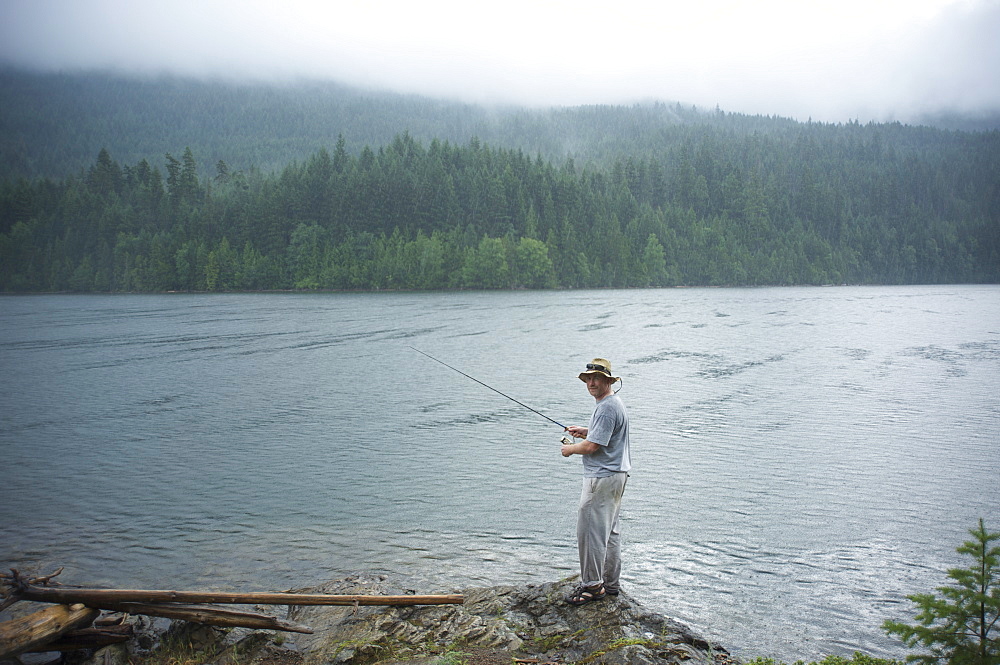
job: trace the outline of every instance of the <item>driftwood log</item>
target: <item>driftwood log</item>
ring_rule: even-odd
[[[70,605],[56,605],[17,619],[0,624],[0,661],[38,648],[50,643],[69,631],[89,625],[100,615],[100,610],[91,608],[81,604]]]
[[[279,592],[252,592],[248,593],[175,591],[169,590],[126,590],[55,587],[40,587],[28,585],[18,590],[20,599],[56,603],[81,603],[94,607],[101,607],[109,603],[202,603],[235,604],[306,605],[344,605],[348,606],[367,605],[406,606],[417,605],[462,604],[465,597],[459,594],[431,595],[388,595],[382,596],[358,595],[306,594]]]
[[[127,641],[133,635],[133,629],[131,625],[120,625],[99,627],[95,621],[95,627],[73,630],[65,633],[53,642],[48,643],[32,648],[30,652],[71,651],[85,649],[96,649]]]
[[[208,605],[188,605],[176,603],[127,603],[101,603],[100,609],[131,614],[140,614],[226,627],[239,627],[311,634],[313,630],[307,626],[280,619],[269,615],[219,608]]]

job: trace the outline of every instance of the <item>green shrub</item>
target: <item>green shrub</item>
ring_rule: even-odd
[[[809,665],[900,665],[898,660],[876,658],[856,651],[850,659],[842,656],[828,655],[820,661],[814,661],[807,664]],[[776,661],[772,658],[755,658],[745,665],[785,665],[783,662]],[[805,661],[799,660],[793,665],[807,665]]]

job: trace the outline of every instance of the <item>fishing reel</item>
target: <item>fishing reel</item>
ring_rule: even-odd
[[[568,435],[564,434],[560,439],[560,444],[563,445],[570,445],[573,443],[573,439]]]

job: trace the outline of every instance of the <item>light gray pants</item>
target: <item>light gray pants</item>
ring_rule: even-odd
[[[607,588],[618,588],[621,565],[619,519],[620,508],[628,474],[623,472],[600,478],[584,478],[579,508],[577,533],[582,585],[591,586],[603,583]]]

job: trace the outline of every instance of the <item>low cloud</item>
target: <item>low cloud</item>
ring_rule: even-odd
[[[46,69],[110,68],[130,72],[282,80],[298,77],[335,79],[347,83],[475,102],[550,105],[621,103],[658,99],[734,111],[828,121],[906,119],[933,112],[987,113],[1000,111],[1000,0],[845,0],[834,5],[774,0],[747,3],[725,0],[678,4],[660,1],[624,0],[613,7],[588,0],[515,0],[494,4],[438,0],[420,3],[383,0],[324,2],[289,0],[280,4],[251,0],[182,0],[154,4],[104,0],[8,0],[0,5],[0,62]]]

